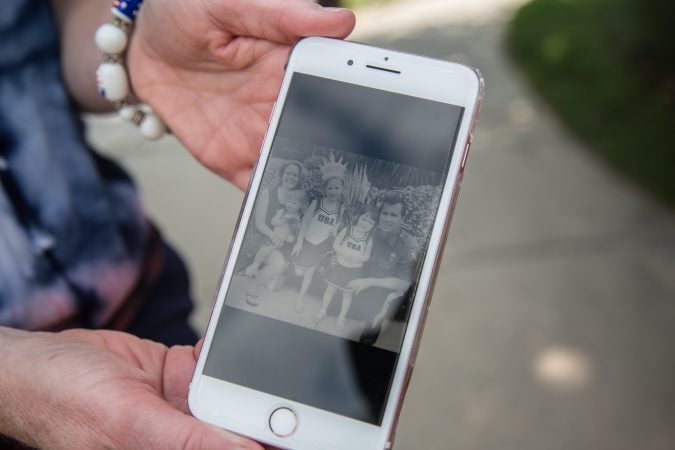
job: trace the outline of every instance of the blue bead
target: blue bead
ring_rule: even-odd
[[[143,1],[144,0],[114,0],[113,6],[118,12],[122,14],[126,17],[131,21],[135,20],[138,11]]]

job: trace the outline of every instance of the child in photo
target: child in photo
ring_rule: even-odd
[[[313,278],[316,268],[324,255],[330,251],[330,237],[334,237],[340,224],[342,209],[342,194],[344,189],[346,165],[337,160],[336,162],[332,154],[330,158],[321,168],[323,181],[322,190],[324,195],[313,200],[306,211],[301,224],[297,240],[291,254],[295,256],[294,263],[296,275],[302,277],[301,287],[296,302],[296,311],[301,313],[304,309],[304,298]]]
[[[244,272],[246,276],[254,276],[257,274],[261,264],[276,250],[286,247],[290,250],[290,245],[296,242],[298,232],[302,218],[302,209],[305,199],[305,191],[301,189],[290,191],[285,201],[283,208],[278,209],[270,221],[275,236],[280,237],[280,242],[275,244],[269,239],[256,253],[253,263],[246,268]]]
[[[326,276],[327,288],[323,296],[321,309],[314,318],[315,323],[319,323],[325,316],[328,308],[335,294],[338,290],[342,292],[342,305],[336,324],[336,329],[341,331],[344,327],[347,313],[352,303],[353,291],[349,286],[352,280],[362,278],[363,264],[370,259],[373,244],[370,234],[378,222],[379,212],[376,208],[370,207],[360,213],[355,224],[342,229],[334,240],[333,248],[336,254],[337,264],[330,268]]]

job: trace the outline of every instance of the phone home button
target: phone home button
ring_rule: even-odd
[[[269,427],[274,434],[280,437],[287,437],[291,435],[297,430],[298,420],[296,413],[288,407],[279,407],[272,412],[269,418]]]

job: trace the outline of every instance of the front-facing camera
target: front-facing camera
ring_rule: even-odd
[[[353,63],[353,59],[352,61],[351,59],[347,61],[347,64],[350,66],[352,66],[354,62]]]

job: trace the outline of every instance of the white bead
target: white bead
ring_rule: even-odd
[[[112,102],[123,100],[128,95],[129,87],[126,73],[124,68],[121,64],[113,63],[102,63],[98,68],[96,72],[96,79],[99,92],[108,100]]]
[[[153,113],[146,113],[144,117],[139,126],[139,130],[143,136],[149,139],[154,140],[158,139],[164,135],[166,131],[165,127],[161,120]]]
[[[114,54],[121,54],[127,46],[128,39],[123,30],[109,23],[107,23],[98,28],[95,34],[95,42],[98,48],[105,53]]]
[[[118,112],[119,116],[123,119],[129,121],[131,121],[135,115],[138,109],[136,106],[130,105],[126,105],[119,109]]]

